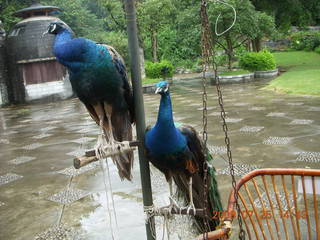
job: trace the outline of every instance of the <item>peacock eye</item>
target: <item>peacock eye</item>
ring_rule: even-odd
[[[52,25],[52,26],[50,31],[53,32],[54,32],[54,31],[56,28],[56,24]]]

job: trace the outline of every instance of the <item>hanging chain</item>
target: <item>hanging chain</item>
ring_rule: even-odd
[[[210,38],[208,38],[209,31],[209,26],[207,13],[206,9],[207,3],[205,0],[202,0],[201,5],[201,9],[200,13],[202,22],[201,43],[202,53],[202,72],[203,74],[202,79],[203,95],[202,93],[203,107],[203,116],[202,114],[203,130],[202,134],[203,142],[203,149],[205,160],[203,164],[203,168],[204,178],[203,176],[204,188],[203,194],[204,204],[203,208],[204,210],[204,216],[203,221],[205,230],[203,234],[203,239],[208,239],[208,233],[210,230],[208,219],[208,187],[208,157],[207,142],[208,138],[207,125],[207,96],[206,87],[207,83],[206,78],[206,74],[209,68],[210,56],[212,56],[212,50],[210,46],[211,44]]]
[[[219,79],[217,73],[217,65],[214,58],[213,49],[212,36],[209,23],[207,11],[207,0],[201,0],[201,9],[202,31],[201,39],[202,43],[203,75],[203,128],[203,138],[205,146],[206,147],[208,137],[207,130],[207,104],[206,81],[206,73],[209,68],[209,63],[212,62],[214,70],[214,77],[216,85],[218,96],[219,103],[221,110],[221,116],[223,123],[223,129],[225,136],[225,142],[227,149],[227,153],[230,171],[232,179],[232,186],[234,191],[234,195],[237,212],[237,216],[240,230],[239,233],[239,239],[244,240],[245,238],[245,232],[243,228],[241,214],[240,206],[238,200],[238,195],[236,191],[236,180],[235,180],[233,163],[231,150],[230,141],[228,134],[228,129],[226,121],[226,114],[224,109],[222,92],[220,86]],[[204,165],[204,179],[205,189],[204,193],[205,209],[205,215],[207,215],[206,208],[208,204],[206,194],[208,188],[207,181],[207,176],[208,166],[206,162]],[[207,239],[208,235],[204,233],[203,239]],[[208,226],[208,220],[205,223],[206,229]],[[207,158],[207,153],[205,150],[206,156]]]

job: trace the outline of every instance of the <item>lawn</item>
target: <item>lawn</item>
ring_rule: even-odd
[[[290,52],[280,52],[272,53],[275,57],[278,68],[279,67],[287,71],[283,73],[278,77],[269,83],[269,85],[264,89],[269,89],[277,91],[282,92],[293,94],[314,95],[320,95],[320,54],[313,52],[295,51]]]
[[[217,74],[220,76],[229,76],[238,75],[251,73],[249,71],[241,69],[234,71],[228,71],[220,73]]]
[[[158,78],[154,79],[148,78],[144,78],[142,81],[143,86],[145,84],[147,84],[156,83],[160,81],[162,79]]]

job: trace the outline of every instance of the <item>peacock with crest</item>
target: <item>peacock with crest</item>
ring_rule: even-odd
[[[53,22],[48,26],[47,33],[56,35],[53,47],[53,52],[59,62],[67,68],[70,76],[70,80],[73,90],[80,100],[85,106],[93,120],[100,126],[101,130],[96,148],[96,155],[103,156],[106,146],[110,146],[116,148],[132,140],[132,124],[135,121],[132,89],[127,77],[125,65],[123,59],[113,47],[105,44],[100,44],[85,38],[74,38],[70,29],[61,22]],[[112,157],[117,166],[120,178],[131,180],[132,177],[131,173],[133,162],[133,152],[128,152],[117,156]]]
[[[175,182],[178,191],[189,204],[188,210],[195,209],[202,209],[204,206],[203,191],[205,191],[204,184],[204,162],[213,160],[207,149],[193,127],[186,125],[182,125],[174,122],[169,88],[169,84],[164,80],[156,84],[156,93],[160,93],[161,97],[157,121],[153,127],[148,127],[145,137],[145,147],[148,160],[164,174],[169,184],[170,198],[170,203],[169,208],[178,207],[176,202],[173,198],[173,181]],[[212,217],[213,211],[222,211],[222,206],[215,176],[215,168],[209,165],[208,176],[208,190],[207,194],[208,198],[208,216]],[[204,232],[203,220],[199,217],[195,217],[195,222],[199,231]],[[209,222],[211,230],[213,230],[219,225],[219,219],[211,219]]]

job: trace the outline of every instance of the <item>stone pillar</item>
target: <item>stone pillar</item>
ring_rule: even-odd
[[[5,38],[6,34],[4,29],[1,27],[2,24],[0,20],[0,106],[3,105],[8,104],[8,91],[7,87],[8,75],[7,68],[6,64],[7,64],[6,58],[5,43]]]

